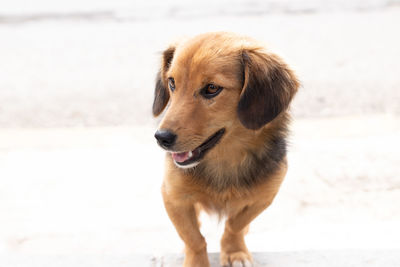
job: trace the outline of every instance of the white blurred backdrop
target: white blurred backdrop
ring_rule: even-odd
[[[400,34],[400,0],[334,1],[311,0],[233,1],[142,1],[57,1],[41,0],[33,1],[13,0],[0,3],[0,255],[0,259],[20,258],[24,255],[99,255],[138,254],[159,255],[182,252],[182,244],[165,214],[159,192],[163,170],[163,153],[155,144],[153,136],[157,123],[150,113],[155,75],[159,65],[160,53],[176,38],[193,35],[203,32],[224,30],[249,35],[262,41],[286,59],[299,76],[302,86],[292,106],[294,121],[289,156],[290,170],[281,191],[272,207],[255,221],[248,236],[249,249],[253,251],[282,251],[334,249],[368,249],[373,250],[400,249],[400,154]],[[210,251],[218,251],[221,226],[206,217],[202,232],[207,236]],[[6,261],[2,266],[15,266]]]

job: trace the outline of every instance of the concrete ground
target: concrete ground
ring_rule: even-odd
[[[275,266],[298,267],[312,267],[363,266],[375,267],[388,266],[398,266],[400,262],[398,251],[317,251],[283,252],[254,253],[255,260],[254,267]],[[171,255],[163,257],[155,257],[148,255],[126,255],[122,256],[86,255],[73,255],[56,255],[45,256],[41,255],[27,256],[6,255],[1,262],[6,266],[36,266],[47,267],[56,266],[60,267],[79,266],[111,266],[126,267],[130,266],[153,267],[175,267],[182,266],[183,259],[181,255]],[[209,255],[211,267],[215,267],[219,266],[219,254],[213,253]],[[23,264],[29,261],[30,265]]]
[[[306,0],[301,5],[296,1],[234,1],[230,4],[208,0],[199,4],[169,0],[160,5],[151,0],[141,4],[124,1],[61,1],[37,0],[34,5],[22,0],[14,0],[0,8],[0,267],[61,266],[173,266],[181,261],[182,244],[165,213],[159,191],[163,173],[163,153],[156,145],[152,137],[157,123],[150,114],[155,74],[159,64],[159,53],[176,37],[208,31],[225,30],[247,34],[264,41],[287,60],[296,71],[303,84],[292,106],[294,118],[289,156],[289,171],[280,193],[271,207],[253,222],[246,241],[259,266],[400,266],[400,141],[400,51],[400,37],[397,33],[400,22],[400,2],[396,0],[336,1]],[[202,231],[206,237],[212,262],[217,263],[222,224],[204,215]]]

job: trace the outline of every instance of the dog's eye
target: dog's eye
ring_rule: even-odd
[[[218,86],[213,84],[208,84],[201,90],[201,94],[207,99],[212,98],[216,96],[222,91],[223,87]]]
[[[175,82],[173,78],[171,77],[169,78],[168,79],[168,85],[171,91],[174,91],[175,89]]]

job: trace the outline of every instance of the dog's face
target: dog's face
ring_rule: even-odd
[[[223,138],[236,129],[240,128],[252,131],[260,129],[287,108],[297,89],[298,84],[293,74],[277,56],[265,53],[263,49],[249,39],[226,33],[210,33],[198,36],[182,44],[172,46],[163,53],[162,66],[157,78],[153,108],[153,112],[155,116],[159,115],[169,103],[167,111],[155,135],[160,146],[169,151],[176,165],[183,168],[193,167],[206,157],[208,152],[214,148]]]

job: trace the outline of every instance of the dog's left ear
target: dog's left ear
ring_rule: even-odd
[[[256,50],[244,50],[242,53],[243,79],[243,87],[238,106],[238,116],[241,122],[246,128],[255,130],[260,128],[268,123],[278,116],[282,112],[287,109],[299,86],[299,82],[293,73],[283,61],[277,56],[273,54],[269,54]]]
[[[170,97],[168,88],[166,85],[166,79],[167,81],[166,73],[169,68],[175,52],[175,47],[171,46],[163,52],[161,68],[156,77],[156,81],[152,111],[154,116],[158,116],[165,108],[168,102]]]

